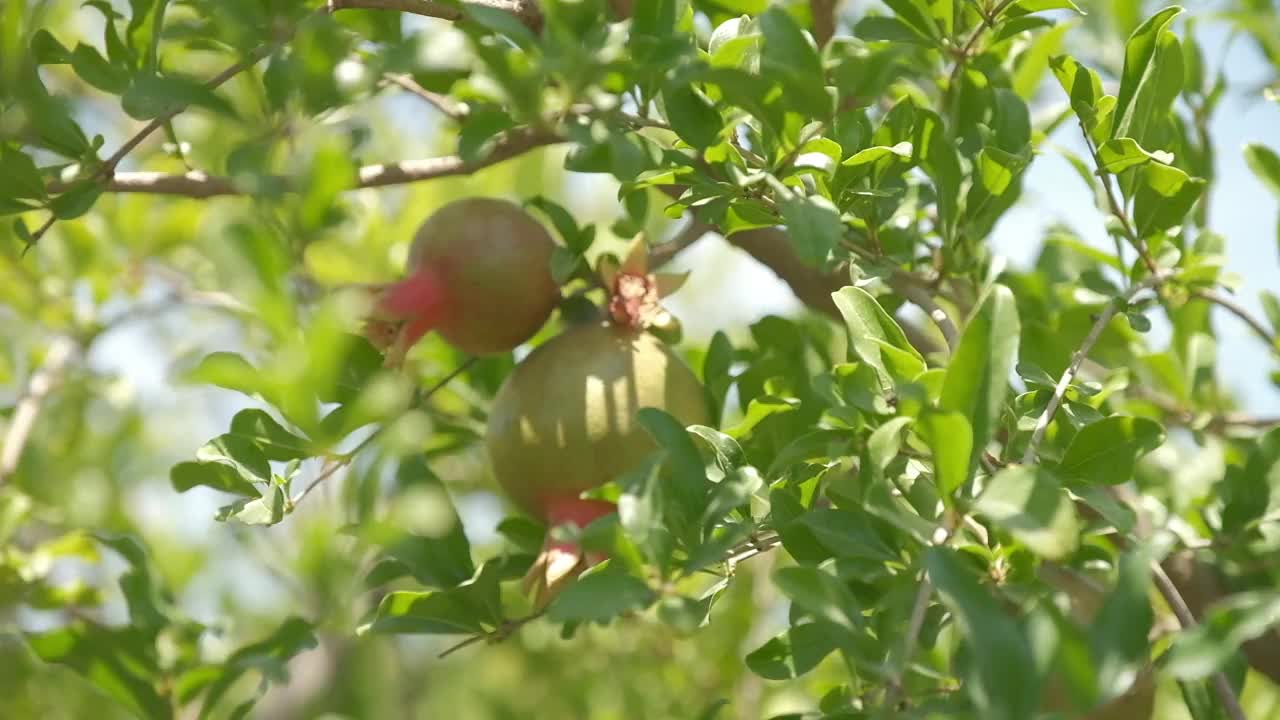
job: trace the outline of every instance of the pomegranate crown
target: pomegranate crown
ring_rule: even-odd
[[[637,235],[633,240],[623,260],[619,262],[611,255],[602,256],[596,268],[608,296],[608,310],[610,318],[615,324],[635,329],[648,329],[663,332],[678,332],[678,320],[660,304],[661,299],[677,291],[687,281],[688,273],[649,273],[649,252],[642,235]]]

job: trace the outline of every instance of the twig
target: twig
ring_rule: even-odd
[[[1139,235],[1116,193],[1112,183],[1112,175],[1104,169],[1098,150],[1081,120],[1079,124],[1086,145],[1095,164],[1097,174],[1102,182],[1106,199],[1112,216],[1119,221],[1126,236],[1141,258],[1148,269],[1154,274],[1158,273],[1158,265],[1152,256],[1146,244]]]
[[[1274,352],[1280,352],[1280,346],[1277,346],[1277,338],[1262,322],[1251,315],[1248,310],[1234,300],[1211,289],[1196,289],[1191,291],[1192,296],[1220,306],[1233,314],[1242,321]]]
[[[63,336],[54,340],[48,348],[43,364],[30,378],[26,388],[13,413],[0,447],[0,486],[17,470],[20,460],[45,399],[61,377],[77,346],[76,340]]]
[[[510,637],[523,626],[545,615],[545,609],[526,616],[505,621],[492,631],[472,636],[442,651],[437,657],[443,659],[456,652],[479,642],[486,641],[493,643],[504,641]]]
[[[1045,434],[1071,383],[1078,372],[1082,364],[1113,317],[1140,292],[1159,284],[1166,277],[1162,274],[1153,274],[1141,282],[1133,285],[1126,293],[1111,300],[1102,311],[1079,348],[1074,354],[1071,363],[1064,372],[1056,386],[1053,394],[1037,422],[1030,441],[1021,461],[1025,466],[1035,462],[1036,454]]]
[[[339,470],[349,465],[361,451],[368,447],[388,426],[384,424],[371,433],[347,453],[327,459],[320,472],[298,495],[291,499],[291,504],[296,505],[321,484],[332,476]],[[475,356],[471,356],[448,374],[421,394],[413,406],[418,406],[430,399],[435,393],[442,389],[457,377],[467,370],[479,359]]]
[[[983,13],[982,18],[977,27],[960,50],[948,81],[946,92],[949,97],[955,91],[961,73],[970,58],[977,43],[985,31],[991,27],[998,18],[1015,0],[1001,0],[1003,1],[988,13]]]
[[[827,45],[833,37],[835,33],[837,11],[840,0],[810,0],[809,4],[813,21],[814,38],[819,49]]]
[[[907,630],[903,643],[902,660],[888,680],[888,688],[884,705],[885,709],[893,711],[902,693],[904,679],[921,632],[927,611],[934,589],[926,571],[922,571],[920,584],[914,599]],[[953,522],[954,518],[949,515],[938,529],[931,541],[934,546],[945,545],[950,539],[954,531]]]
[[[432,105],[444,115],[454,120],[459,120],[467,114],[468,110],[465,104],[461,104],[446,96],[428,90],[417,83],[411,76],[404,74],[386,73],[383,77],[386,84],[394,84]]]
[[[695,219],[691,219],[673,238],[652,248],[649,257],[650,268],[656,268],[667,263],[694,243],[713,230],[710,226],[704,224]]]
[[[455,155],[385,164],[368,165],[359,169],[353,189],[389,186],[468,174],[515,157],[537,148],[563,142],[562,137],[549,131],[523,128],[509,132],[499,139],[488,156],[473,162],[468,162]],[[198,172],[171,174],[152,172],[126,172],[115,174],[104,186],[104,191],[119,193],[145,193],[200,198],[243,195],[247,193],[236,186],[230,177],[212,176]],[[67,185],[55,182],[50,184],[50,190],[56,192],[66,189]]]
[[[1154,581],[1159,591],[1178,619],[1184,631],[1196,626],[1196,619],[1180,593],[1159,562],[1152,561],[1151,565]],[[1212,674],[1212,683],[1215,693],[1227,714],[1233,720],[1248,720],[1236,695],[1224,673],[1220,671]]]
[[[467,0],[461,3],[436,2],[432,0],[331,0],[331,10],[361,9],[389,10],[453,21],[462,19],[464,12],[460,6],[472,6],[498,10],[509,13],[530,29],[536,32],[542,27],[542,18],[536,0]]]

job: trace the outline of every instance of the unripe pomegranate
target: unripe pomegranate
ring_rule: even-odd
[[[397,364],[412,345],[431,330],[438,332],[445,341],[466,353],[480,355],[507,352],[531,338],[547,320],[560,298],[559,288],[550,274],[550,260],[555,244],[543,226],[519,206],[506,200],[478,197],[454,201],[435,212],[418,229],[408,259],[408,275],[404,280],[379,287],[375,311],[367,326],[366,335],[377,345],[388,349],[388,364]]]
[[[606,322],[594,322],[575,326],[538,347],[514,369],[496,395],[489,417],[486,442],[497,482],[521,508],[552,526],[569,523],[581,527],[615,510],[611,503],[579,498],[583,492],[611,481],[637,466],[657,446],[637,420],[637,411],[645,406],[665,410],[685,425],[709,423],[702,385],[687,365],[659,339],[643,330]],[[539,606],[590,562],[574,544],[549,541],[526,580]]]

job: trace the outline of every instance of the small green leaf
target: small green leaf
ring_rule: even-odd
[[[874,146],[861,150],[842,162],[842,166],[855,167],[876,162],[884,157],[894,156],[908,161],[913,155],[913,146],[911,142],[904,141],[891,146]]]
[[[1019,345],[1020,325],[1016,304],[1011,291],[1003,285],[996,285],[966,327],[960,343],[948,365],[939,403],[941,410],[958,412],[969,421],[973,435],[970,471],[978,464],[978,454],[983,452],[1000,419],[1008,389],[1008,380]]]
[[[261,497],[254,499],[244,499],[220,508],[215,515],[215,519],[222,522],[235,521],[248,525],[273,525],[278,523],[284,518],[284,496],[282,488],[274,486],[269,497]]]
[[[554,599],[548,609],[548,617],[555,622],[594,622],[606,624],[621,614],[641,610],[652,604],[657,598],[656,593],[646,585],[644,581],[632,575],[606,568],[602,571],[583,576],[568,587]]]
[[[919,362],[919,371],[925,370],[922,356],[907,340],[903,331],[894,318],[867,291],[855,286],[848,286],[832,294],[832,298],[846,325],[850,344],[854,352],[859,358],[877,371],[883,389],[887,391],[894,387],[894,379],[885,361],[879,341],[903,351]]]
[[[1014,466],[1002,470],[989,479],[982,493],[975,502],[974,509],[1010,533],[1020,542],[1033,552],[1049,559],[1061,559],[1071,554],[1078,547],[1079,527],[1073,503],[1052,473],[1041,467]]]
[[[793,626],[746,655],[744,661],[751,671],[767,680],[789,680],[805,675],[815,667],[829,654],[840,647],[840,637],[843,631],[826,622],[807,622]]]
[[[1157,163],[1150,163],[1142,167],[1134,203],[1134,220],[1137,232],[1144,238],[1182,224],[1207,184],[1204,179],[1191,177],[1178,168]]]
[[[1112,416],[1083,427],[1071,440],[1059,469],[1063,476],[1098,484],[1118,484],[1131,480],[1137,459],[1164,443],[1164,429],[1157,423],[1147,419],[1122,416]]]
[[[77,75],[91,86],[113,95],[122,95],[129,88],[129,74],[127,68],[113,65],[93,47],[80,43],[73,50],[70,57],[70,62]]]
[[[1035,716],[1040,682],[1029,642],[1024,632],[995,598],[980,585],[974,573],[963,563],[955,550],[945,547],[934,547],[926,550],[925,563],[929,576],[943,604],[950,610],[971,654],[971,660],[963,688],[984,718],[995,720],[1020,720]]]
[[[799,607],[817,619],[827,621],[848,630],[858,630],[864,622],[858,604],[849,589],[838,579],[829,573],[815,567],[786,567],[773,572],[773,580],[778,589]]]
[[[1166,163],[1172,160],[1172,156],[1162,152],[1152,153],[1147,151],[1133,139],[1128,137],[1105,141],[1098,149],[1098,153],[1101,164],[1101,169],[1114,175],[1135,166],[1144,164],[1152,160],[1159,162]]]
[[[1091,651],[1103,701],[1113,698],[1128,689],[1133,673],[1150,660],[1148,637],[1154,618],[1149,597],[1149,559],[1144,552],[1132,552],[1121,555],[1118,565],[1118,584],[1108,596],[1089,626]]]
[[[509,570],[507,564],[514,561],[498,558],[485,563],[472,579],[448,590],[425,592],[402,591],[389,593],[384,597],[370,620],[357,629],[357,633],[428,634],[480,634],[502,623],[502,611],[499,592],[499,583]]]
[[[1260,636],[1280,622],[1280,595],[1275,592],[1240,592],[1212,605],[1198,625],[1179,633],[1165,658],[1164,670],[1180,680],[1187,681],[1203,679],[1222,669],[1243,644]]]
[[[741,439],[745,437],[761,422],[773,415],[795,411],[800,403],[796,399],[782,398],[766,395],[752,399],[743,418],[733,427],[725,428],[725,433],[735,439]]]
[[[91,209],[103,191],[103,187],[96,182],[86,181],[76,184],[50,201],[49,208],[58,219],[68,220],[80,217]]]
[[[1176,37],[1166,33],[1166,29],[1173,19],[1183,11],[1182,7],[1172,6],[1162,10],[1135,29],[1126,43],[1124,63],[1114,116],[1116,121],[1113,137],[1132,136],[1140,142],[1144,141],[1146,125],[1159,109],[1153,98],[1143,103],[1135,102],[1144,85],[1165,86],[1164,74],[1171,71],[1165,66],[1174,61],[1172,57],[1161,53],[1160,62],[1156,62],[1156,55],[1162,45],[1167,46],[1170,37],[1175,45]],[[1177,83],[1173,84],[1175,97],[1182,84],[1181,71],[1181,52],[1177,52]],[[1139,130],[1143,134],[1132,134],[1132,130]]]
[[[1055,10],[1071,10],[1084,16],[1085,12],[1071,0],[1018,0],[1010,10],[1020,10],[1027,13],[1031,13]]]
[[[44,65],[57,64],[66,64],[71,62],[71,53],[47,30],[41,29],[32,34],[31,45],[32,56],[38,64]]]
[[[845,229],[838,209],[826,198],[816,195],[788,198],[782,202],[781,210],[790,238],[802,260],[811,265],[821,265],[825,263],[831,250],[837,246],[843,237]]]
[[[47,195],[44,183],[34,162],[28,155],[12,148],[7,144],[0,144],[0,167],[5,168],[0,175],[0,198],[25,198],[42,201]]]
[[[194,106],[232,117],[236,117],[236,112],[229,103],[202,83],[178,76],[154,76],[143,74],[134,78],[119,104],[131,118],[138,120],[149,120],[173,111]]]
[[[954,507],[954,493],[965,484],[969,477],[971,456],[974,452],[972,429],[964,415],[956,411],[940,412],[931,410],[922,413],[915,426],[916,430],[929,446],[933,454],[934,472],[939,494],[949,507]]]
[[[686,143],[695,148],[705,148],[716,144],[724,124],[723,119],[715,106],[690,86],[671,84],[663,92],[667,117],[672,128]]]
[[[831,115],[832,101],[825,88],[824,72],[818,50],[795,21],[783,8],[774,6],[765,11],[759,18],[764,41],[761,53],[761,70],[777,76],[785,82],[788,95],[793,109],[814,119],[825,119]]]

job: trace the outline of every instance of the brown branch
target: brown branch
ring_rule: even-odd
[[[453,21],[461,20],[465,13],[457,4],[438,2],[431,0],[331,0],[330,4],[331,10],[360,9],[389,10]],[[533,0],[466,0],[460,5],[504,11],[512,15],[532,31],[537,32],[541,30],[543,19],[537,3]]]
[[[448,118],[455,120],[459,120],[467,114],[467,108],[465,104],[459,103],[444,95],[430,91],[418,84],[411,76],[403,74],[388,73],[383,75],[384,83],[396,85],[427,102],[433,106]]]
[[[809,4],[813,21],[813,32],[815,41],[820,49],[826,46],[835,35],[836,17],[840,0],[810,0]]]
[[[1277,344],[1277,338],[1262,322],[1251,315],[1248,310],[1234,300],[1211,289],[1197,289],[1190,292],[1193,297],[1215,304],[1232,313],[1243,322],[1274,352],[1280,352],[1280,348]]]
[[[467,174],[515,157],[537,148],[563,142],[563,138],[551,132],[525,129],[510,132],[497,142],[488,157],[469,163],[457,155],[366,166],[359,169],[352,189],[389,186]],[[115,174],[104,186],[106,192],[159,194],[196,198],[243,195],[247,193],[237,187],[231,178],[223,176],[213,176],[200,172],[173,174],[153,172],[123,172]],[[67,189],[67,184],[56,182],[50,184],[50,191],[57,192]],[[274,178],[283,182],[284,178]]]
[[[58,337],[48,348],[42,366],[32,374],[25,390],[14,410],[0,446],[0,486],[16,471],[36,420],[48,395],[61,378],[77,347],[76,341],[69,337]]]

